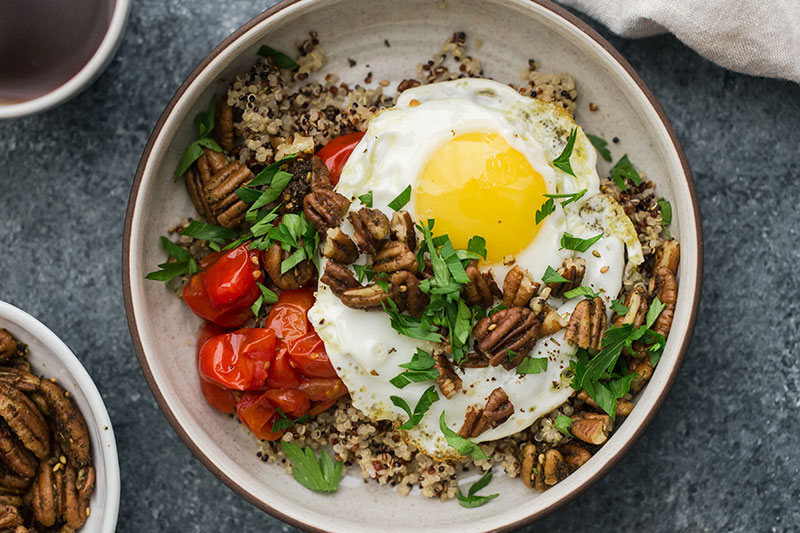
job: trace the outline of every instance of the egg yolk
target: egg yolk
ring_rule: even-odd
[[[420,220],[435,219],[435,234],[448,234],[455,248],[466,249],[470,237],[477,235],[485,237],[488,254],[487,263],[500,262],[507,255],[516,255],[534,240],[539,228],[535,221],[535,212],[545,200],[546,186],[543,177],[534,170],[524,155],[511,147],[503,137],[495,133],[480,132],[460,135],[450,140],[433,154],[418,180],[414,193],[415,208]]]

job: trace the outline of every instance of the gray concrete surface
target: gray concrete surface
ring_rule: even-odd
[[[608,37],[641,74],[663,104],[684,145],[696,179],[704,219],[706,272],[701,312],[688,356],[670,396],[646,433],[614,470],[576,501],[524,531],[787,531],[800,529],[800,372],[799,368],[800,224],[800,86],[787,82],[743,76],[715,67],[668,35],[636,41]],[[130,25],[116,59],[94,86],[66,105],[39,116],[0,123],[0,298],[27,310],[47,324],[78,354],[103,393],[116,429],[123,477],[119,532],[287,531],[291,528],[252,507],[226,488],[193,457],[162,416],[143,378],[131,344],[123,308],[120,269],[123,219],[134,170],[155,120],[184,77],[223,37],[273,2],[236,0],[222,3],[144,0],[133,2]]]

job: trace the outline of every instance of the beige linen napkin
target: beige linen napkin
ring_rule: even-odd
[[[787,79],[800,82],[800,0],[560,0],[563,4],[575,8],[600,21],[620,36],[635,38],[670,32],[705,57],[726,68],[748,74]]]

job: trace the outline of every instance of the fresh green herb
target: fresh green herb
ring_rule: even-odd
[[[473,457],[471,458],[476,461],[490,459],[481,449],[478,444],[471,441],[460,436],[446,425],[444,410],[440,417],[440,429],[445,436],[449,446],[457,450],[461,455]]]
[[[461,506],[467,508],[474,508],[479,507],[498,497],[499,493],[486,496],[477,495],[477,492],[488,486],[492,479],[492,473],[490,469],[477,481],[469,488],[466,496],[464,496],[458,487],[456,495]]]
[[[253,187],[258,187],[272,183],[276,174],[280,171],[285,164],[297,158],[297,154],[290,154],[279,160],[275,161],[264,168],[248,183],[248,186]]]
[[[641,184],[641,177],[631,163],[626,153],[610,170],[611,177],[623,192],[627,188],[625,181],[627,178],[637,186]]]
[[[666,304],[662,303],[658,297],[655,297],[651,303],[646,314],[645,319],[646,328],[650,328],[655,322],[658,317],[666,306]]]
[[[197,264],[188,251],[174,243],[167,238],[162,236],[160,239],[162,246],[171,258],[172,257],[177,261],[163,263],[158,265],[160,270],[148,273],[146,279],[158,281],[169,281],[177,277],[184,275],[190,275],[199,271]]]
[[[563,415],[559,415],[554,422],[554,426],[557,430],[563,434],[568,436],[572,436],[569,429],[573,422],[573,419],[567,416]]]
[[[410,200],[411,194],[411,185],[408,185],[399,195],[388,204],[388,207],[395,211],[402,209]]]
[[[251,308],[253,315],[257,317],[264,303],[269,304],[278,302],[278,295],[274,292],[262,284],[257,282],[257,284],[261,292],[261,294],[256,301],[252,304]]]
[[[371,208],[373,205],[373,195],[372,191],[368,191],[368,192],[362,195],[358,196],[358,198],[366,207]]]
[[[203,147],[218,152],[222,152],[222,149],[210,136],[214,128],[214,121],[216,102],[216,98],[212,98],[208,111],[205,113],[201,112],[195,118],[195,123],[198,134],[196,140],[187,147],[175,172],[174,177],[176,181],[186,172],[193,163],[203,155]]]
[[[604,235],[602,232],[594,237],[587,239],[578,238],[566,232],[562,235],[561,244],[561,249],[571,250],[581,252],[585,252]]]
[[[566,199],[561,203],[562,207],[574,202],[582,198],[586,193],[588,189],[583,189],[575,193],[549,194],[544,194],[545,197],[552,199]]]
[[[484,259],[487,257],[486,242],[485,238],[478,236],[474,236],[469,239],[467,249],[470,252],[478,255]]]
[[[292,174],[288,172],[279,170],[274,174],[272,179],[268,188],[262,192],[257,191],[249,187],[243,187],[238,189],[236,193],[243,202],[252,204],[248,209],[248,214],[252,220],[255,215],[251,215],[263,207],[277,200],[292,178]],[[254,200],[254,192],[258,194]]]
[[[554,269],[552,267],[548,266],[542,278],[543,283],[547,284],[569,282],[569,280],[562,276]]]
[[[507,308],[503,303],[499,304],[495,307],[488,311],[487,316],[491,316],[496,313]]]
[[[661,210],[662,216],[662,226],[665,236],[669,239],[673,238],[672,237],[667,227],[671,223],[672,217],[672,209],[671,205],[669,201],[663,198],[659,198],[657,202]]]
[[[357,280],[361,283],[366,279],[370,282],[375,277],[376,273],[371,267],[371,265],[358,265],[354,264],[353,267],[357,277]]]
[[[398,407],[402,409],[409,415],[409,419],[398,428],[406,431],[418,425],[433,403],[439,400],[439,396],[435,390],[435,386],[431,386],[423,392],[412,413],[408,404],[404,399],[397,396],[390,396],[390,400]]]
[[[412,338],[434,342],[442,342],[442,336],[436,331],[432,329],[418,317],[413,317],[400,313],[395,303],[390,299],[382,303],[384,309],[390,317],[390,321],[392,328],[402,335]]]
[[[516,357],[518,354],[519,353],[513,350],[507,349],[506,350],[506,355],[509,360],[509,361],[513,361]]]
[[[210,248],[219,251],[219,246],[232,239],[236,238],[237,234],[236,231],[200,221],[192,221],[180,234],[192,237],[196,239],[204,240],[208,241]]]
[[[397,366],[411,370],[427,370],[433,368],[435,364],[435,360],[430,353],[418,347],[416,352],[409,363],[402,364]]]
[[[563,294],[565,299],[569,299],[574,298],[579,296],[583,296],[587,298],[594,298],[599,296],[599,292],[595,292],[594,290],[589,287],[584,286],[580,286],[576,288],[568,291]]]
[[[318,459],[310,446],[303,449],[293,443],[281,441],[282,450],[291,463],[293,477],[302,485],[311,490],[321,492],[333,492],[337,490],[340,482],[344,464],[339,461],[335,461],[327,451],[323,449]]]
[[[548,358],[546,357],[537,358],[525,357],[521,363],[517,366],[516,370],[518,374],[538,374],[547,370],[548,362]]]
[[[586,135],[587,137],[598,152],[605,161],[610,162],[612,161],[612,157],[610,152],[607,147],[608,145],[607,141],[606,141],[600,137],[587,133]]]
[[[571,175],[575,176],[570,163],[570,157],[571,157],[577,134],[577,128],[573,128],[569,134],[565,148],[557,158],[553,160],[553,165],[563,171]]]
[[[299,65],[287,55],[266,45],[262,45],[259,49],[257,53],[259,55],[266,58],[272,58],[276,66],[282,69],[294,69],[299,68]]]
[[[433,369],[435,362],[430,353],[420,348],[419,347],[409,363],[401,364],[400,367],[408,369],[390,380],[395,387],[401,389],[412,382],[421,382],[438,378],[438,372]]]
[[[536,224],[540,224],[544,219],[555,211],[555,203],[552,198],[548,198],[535,213],[535,220]]]
[[[618,300],[614,299],[611,303],[611,308],[617,315],[624,316],[631,310],[623,304]]]

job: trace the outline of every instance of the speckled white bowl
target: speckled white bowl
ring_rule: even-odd
[[[76,356],[53,332],[31,315],[10,304],[0,301],[0,327],[12,333],[18,340],[27,344],[30,350],[29,360],[34,373],[48,378],[53,377],[69,392],[86,420],[91,443],[92,458],[96,472],[96,485],[90,501],[91,513],[81,531],[91,533],[113,533],[116,528],[120,497],[120,475],[115,438],[111,422],[104,403],[93,381]]]
[[[393,531],[480,531],[512,528],[542,516],[575,497],[616,463],[644,430],[668,392],[688,345],[699,301],[702,264],[702,242],[698,206],[688,165],[673,131],[659,104],[627,62],[595,32],[553,3],[522,0],[405,0],[302,0],[282,3],[250,21],[216,48],[183,83],[161,117],[145,149],[131,193],[126,222],[123,264],[126,308],[137,354],[154,394],[176,431],[203,463],[235,491],[260,508],[297,526],[317,530],[358,532]],[[257,442],[228,417],[214,411],[203,401],[194,368],[194,336],[200,322],[183,303],[162,284],[144,280],[144,275],[164,259],[157,238],[178,220],[195,212],[182,184],[173,184],[172,173],[194,133],[192,118],[205,107],[213,94],[220,94],[235,75],[250,68],[262,43],[290,51],[295,41],[302,40],[309,30],[316,30],[329,61],[326,70],[339,73],[345,81],[361,83],[369,70],[374,80],[391,79],[393,87],[410,74],[421,59],[430,57],[454,30],[467,31],[474,55],[482,60],[487,76],[514,83],[531,56],[541,62],[543,71],[567,71],[576,77],[580,102],[577,119],[588,131],[608,139],[617,136],[622,140],[612,147],[617,157],[627,152],[636,166],[658,184],[659,192],[672,201],[674,208],[672,231],[681,241],[680,289],[674,323],[666,349],[649,385],[636,397],[637,407],[602,449],[574,474],[541,495],[530,491],[519,481],[496,475],[491,488],[502,496],[480,508],[467,510],[455,504],[415,496],[401,497],[392,488],[363,483],[354,468],[334,495],[309,492],[276,466],[263,464],[256,458]],[[589,113],[588,102],[598,103],[599,111]],[[347,58],[357,59],[357,67],[348,67]]]

